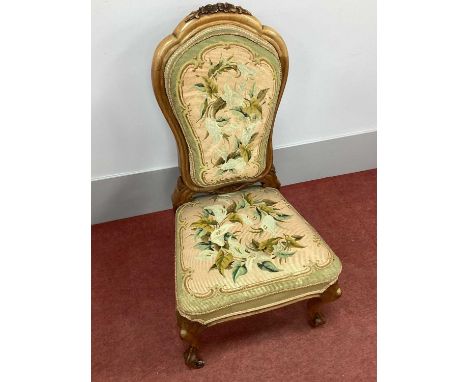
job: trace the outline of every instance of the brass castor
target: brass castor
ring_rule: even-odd
[[[342,292],[340,288],[336,282],[328,288],[318,297],[308,300],[307,306],[307,310],[309,318],[309,323],[312,328],[318,327],[326,323],[326,319],[320,311],[321,308],[324,303],[331,302],[337,299],[341,296]]]
[[[190,345],[184,353],[184,357],[185,363],[189,368],[198,369],[204,367],[205,363],[205,361],[204,361],[198,357],[198,349]]]
[[[314,328],[318,327],[326,323],[326,321],[322,314],[318,312],[316,312],[309,320],[309,324]]]

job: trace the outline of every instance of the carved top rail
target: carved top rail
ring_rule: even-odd
[[[226,2],[226,3],[207,4],[207,5],[201,7],[197,10],[192,12],[185,18],[185,22],[195,19],[199,19],[201,16],[213,14],[221,12],[228,13],[235,13],[240,14],[251,15],[251,13],[245,9],[239,6],[234,5]]]

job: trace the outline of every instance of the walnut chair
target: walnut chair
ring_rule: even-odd
[[[288,75],[288,54],[284,41],[276,31],[262,24],[245,9],[224,2],[202,7],[188,15],[156,48],[152,65],[152,83],[157,101],[176,139],[180,173],[172,199],[176,218],[175,264],[177,319],[181,339],[189,345],[184,355],[186,366],[199,369],[205,365],[199,356],[199,335],[208,326],[274,309],[303,300],[308,300],[307,309],[310,326],[315,327],[326,322],[320,311],[322,303],[333,301],[342,295],[337,282],[341,269],[341,262],[316,231],[287,201],[278,190],[280,186],[273,164],[272,130],[276,114]]]

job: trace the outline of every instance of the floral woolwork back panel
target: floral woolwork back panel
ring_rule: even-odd
[[[194,183],[201,187],[212,187],[240,181],[248,181],[257,177],[265,170],[268,143],[281,84],[281,65],[276,50],[266,41],[237,26],[224,25],[204,29],[179,47],[172,55],[165,66],[164,75],[166,92],[177,119],[181,127],[188,146],[190,166],[190,175]]]

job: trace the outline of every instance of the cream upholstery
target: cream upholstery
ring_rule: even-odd
[[[245,190],[224,195],[200,197],[179,207],[176,214],[176,291],[178,312],[188,319],[206,324],[212,324],[235,316],[246,315],[279,306],[288,302],[307,298],[320,293],[337,280],[341,270],[341,262],[315,230],[285,199],[280,192],[272,188],[251,187]]]

